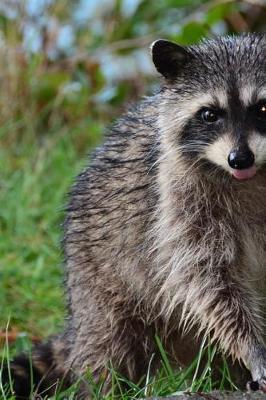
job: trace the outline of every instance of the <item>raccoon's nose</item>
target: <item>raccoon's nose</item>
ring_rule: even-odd
[[[246,169],[252,167],[254,163],[255,159],[253,152],[248,148],[244,148],[246,149],[241,149],[233,150],[229,153],[228,160],[229,166],[234,169]]]

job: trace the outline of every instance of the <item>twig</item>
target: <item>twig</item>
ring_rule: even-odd
[[[0,332],[0,342],[2,341],[6,341],[10,343],[11,343],[15,342],[20,335],[20,333],[19,332],[11,333],[13,332],[8,333],[4,332]],[[35,343],[37,343],[41,341],[41,338],[37,336],[29,336],[29,340]]]

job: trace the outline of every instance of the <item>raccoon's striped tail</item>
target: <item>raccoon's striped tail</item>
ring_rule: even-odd
[[[32,354],[31,356],[24,354],[18,355],[8,365],[4,364],[0,377],[0,381],[2,382],[2,391],[4,390],[7,396],[12,394],[17,400],[36,399],[41,399],[53,395],[70,386],[70,379],[69,374],[63,371],[64,365],[58,365],[58,361],[53,348],[52,342],[38,345],[32,350]]]

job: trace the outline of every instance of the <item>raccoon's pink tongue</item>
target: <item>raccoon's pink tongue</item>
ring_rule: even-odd
[[[240,180],[244,180],[249,179],[255,176],[256,172],[256,167],[254,166],[251,167],[246,169],[239,170],[237,169],[233,169],[232,172],[233,176],[237,179]]]

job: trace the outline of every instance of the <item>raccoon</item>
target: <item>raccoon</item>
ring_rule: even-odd
[[[114,368],[129,379],[136,382],[146,373],[152,356],[151,366],[155,372],[160,361],[154,335],[159,335],[173,365],[187,365],[197,353],[202,338],[209,335],[232,360],[241,364],[250,371],[252,379],[251,388],[266,391],[265,304],[266,282],[266,35],[249,34],[236,37],[224,37],[205,41],[187,48],[160,38],[151,45],[151,53],[156,69],[164,78],[161,88],[153,97],[146,98],[119,120],[107,135],[104,143],[96,152],[73,186],[66,212],[63,244],[65,259],[68,316],[64,332],[33,351],[33,376],[37,393],[53,394],[58,383],[66,387],[90,370],[95,380],[104,376],[107,391],[110,383],[108,366],[110,362]],[[29,361],[19,355],[11,364],[11,373],[17,398],[29,396]],[[91,398],[90,388],[84,381],[80,390],[80,399]]]

